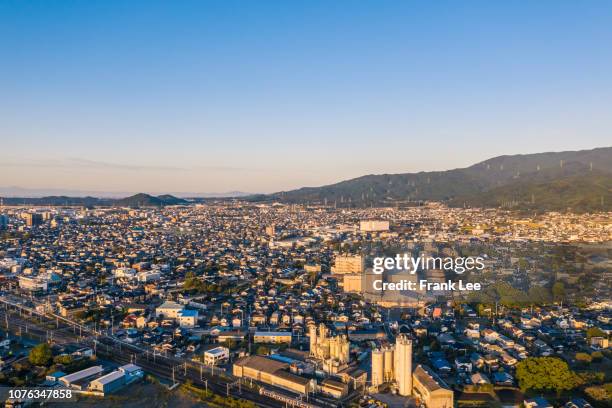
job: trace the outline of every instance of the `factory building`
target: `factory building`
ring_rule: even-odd
[[[67,387],[78,390],[85,390],[89,384],[89,380],[90,380],[99,375],[103,372],[103,367],[100,365],[94,366],[64,376],[59,379],[60,383]]]
[[[453,397],[453,392],[444,381],[439,378],[432,370],[425,366],[418,365],[413,374],[413,384],[414,390],[413,394],[417,399],[418,402],[423,404],[428,408],[451,408],[454,406]]]
[[[377,387],[385,383],[395,382],[399,395],[404,396],[410,396],[412,392],[412,340],[404,334],[401,334],[397,337],[395,346],[372,350],[372,385]]]
[[[348,337],[344,334],[331,336],[326,324],[320,324],[317,330],[317,325],[311,324],[309,328],[310,356],[323,362],[323,370],[329,373],[336,373],[346,367],[350,359],[350,345]]]
[[[109,373],[94,380],[90,384],[89,388],[93,391],[97,391],[106,394],[111,393],[121,388],[125,385],[125,376],[123,372],[118,370]]]
[[[399,395],[404,396],[410,396],[412,392],[412,340],[404,334],[400,334],[397,338],[394,352],[395,378],[398,388]]]
[[[349,393],[349,389],[348,384],[330,379],[324,379],[321,384],[321,393],[339,399],[346,397]]]
[[[384,355],[384,380],[388,382],[394,380],[394,351],[393,347],[386,347],[383,349]]]
[[[371,375],[371,381],[373,386],[378,387],[384,383],[384,351],[377,349],[373,349],[371,358],[372,362]]]
[[[240,378],[248,378],[291,391],[302,394],[307,394],[315,391],[316,382],[287,371],[290,364],[261,356],[254,355],[241,358],[233,364],[233,375]]]

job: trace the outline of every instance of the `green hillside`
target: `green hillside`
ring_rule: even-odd
[[[308,187],[266,195],[252,196],[251,201],[278,201],[290,203],[314,203],[349,207],[365,207],[425,201],[444,201],[452,205],[524,207],[528,204],[530,209],[563,210],[571,207],[574,211],[609,210],[610,185],[612,174],[612,147],[581,151],[553,152],[524,155],[499,156],[462,169],[434,172],[369,175],[321,187]]]

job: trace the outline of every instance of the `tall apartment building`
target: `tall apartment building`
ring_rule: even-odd
[[[377,232],[388,231],[390,227],[389,221],[385,220],[360,220],[360,231],[365,232]]]
[[[335,265],[331,269],[333,274],[359,274],[363,273],[365,266],[365,260],[362,255],[346,256],[339,256],[336,256]]]
[[[0,214],[0,230],[4,230],[8,228],[8,224],[9,220],[8,216],[4,214]]]
[[[346,292],[361,293],[363,290],[363,278],[364,278],[362,274],[343,274],[343,291]]]
[[[41,225],[43,222],[43,218],[42,214],[38,213],[27,213],[23,215],[27,226],[34,226]]]

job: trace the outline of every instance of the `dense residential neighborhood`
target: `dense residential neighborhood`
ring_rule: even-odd
[[[609,258],[612,224],[609,213],[580,214],[562,213],[521,214],[502,210],[456,209],[432,202],[410,207],[358,209],[300,205],[260,204],[226,200],[194,205],[180,205],[157,208],[4,206],[0,246],[1,299],[6,341],[2,354],[0,381],[4,384],[71,388],[84,398],[112,394],[128,387],[142,387],[155,378],[209,401],[213,394],[263,406],[415,406],[438,407],[466,406],[585,407],[605,401],[609,392],[611,359],[609,339],[612,332],[611,269]],[[461,280],[481,283],[479,291],[373,291],[372,258],[402,253],[413,256],[482,257],[484,270],[462,273]],[[392,270],[382,278],[390,282],[405,278],[441,282],[458,277],[442,269],[421,269],[405,276]],[[47,358],[32,358],[33,344],[45,345]]]

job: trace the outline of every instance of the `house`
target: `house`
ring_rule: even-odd
[[[469,338],[472,339],[477,339],[480,337],[480,333],[478,329],[474,329],[467,327],[464,331],[464,335]]]
[[[229,350],[228,348],[220,346],[204,352],[204,364],[213,366],[229,360]]]
[[[126,384],[129,384],[140,379],[145,375],[141,367],[131,363],[119,367],[119,371],[123,372],[125,376],[125,380]]]
[[[277,312],[273,312],[271,316],[270,315],[269,323],[272,325],[278,325],[279,321],[279,313]]]
[[[552,404],[549,403],[545,398],[541,397],[534,397],[536,398],[528,399],[523,401],[525,408],[554,408]]]
[[[66,375],[67,374],[61,371],[56,371],[52,373],[47,375],[45,379],[46,379],[46,381],[54,383],[59,381],[60,378]]]
[[[470,359],[463,357],[457,357],[455,360],[455,367],[457,372],[462,372],[460,371],[467,372],[471,372],[472,370],[472,364],[470,360]]]
[[[73,356],[84,357],[91,357],[95,354],[94,353],[93,349],[86,347],[82,348],[80,348],[73,352],[72,354]]]
[[[224,331],[226,332],[221,332],[219,333],[217,338],[219,343],[224,343],[228,341],[240,342],[244,340],[246,335],[247,334],[243,331]]]
[[[472,383],[472,384],[479,385],[486,384],[490,384],[490,382],[486,374],[479,372],[472,374],[470,378]]]
[[[182,305],[172,301],[166,301],[161,305],[156,308],[156,316],[158,317],[162,316],[168,319],[176,319],[179,317],[179,313],[184,309]]]
[[[486,329],[482,331],[482,335],[485,341],[489,343],[494,343],[499,339],[500,335],[495,331],[490,329]]]
[[[506,348],[511,348],[514,346],[515,342],[511,339],[503,335],[499,335],[497,342],[501,347]]]
[[[511,355],[504,351],[505,352],[500,353],[500,357],[502,361],[503,364],[509,366],[513,366],[517,364],[517,362],[516,358],[512,357]]]
[[[254,334],[254,343],[271,343],[275,344],[286,343],[291,343],[292,339],[292,335],[291,332],[277,332],[279,331],[271,332],[273,331],[268,332],[256,331]]]
[[[590,342],[590,344],[592,348],[597,350],[601,349],[605,349],[609,347],[609,342],[608,338],[604,337],[591,337]]]
[[[442,358],[434,358],[431,362],[433,367],[436,371],[442,375],[447,375],[451,372],[452,368],[450,364],[446,359]]]
[[[506,372],[502,372],[498,371],[498,372],[493,373],[493,383],[497,385],[505,385],[510,386],[514,384],[514,379],[511,375]]]
[[[180,327],[188,328],[192,328],[196,326],[198,319],[198,310],[184,309],[178,312],[178,322]]]
[[[250,321],[252,325],[259,325],[264,324],[266,323],[266,319],[265,315],[261,314],[257,313],[259,314],[253,314]]]
[[[565,404],[564,407],[567,408],[592,408],[592,405],[588,403],[588,402],[581,398],[575,398]]]
[[[489,367],[491,369],[497,369],[499,366],[499,362],[497,357],[491,354],[488,354],[483,357],[483,361],[485,365]]]

